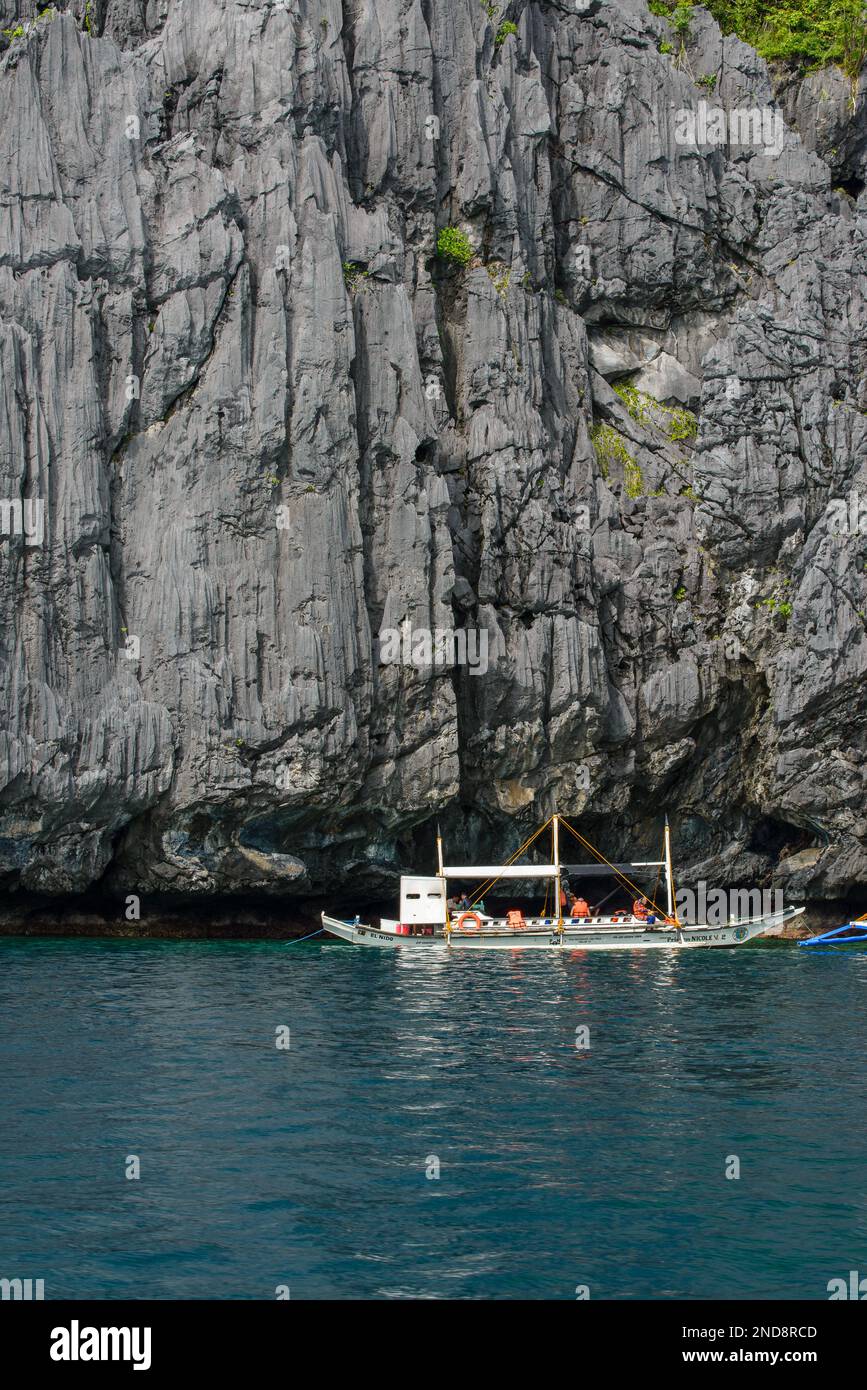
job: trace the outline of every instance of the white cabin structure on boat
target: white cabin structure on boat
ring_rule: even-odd
[[[441,877],[402,876],[400,882],[400,922],[409,925],[432,925],[445,926],[447,919],[446,881]]]

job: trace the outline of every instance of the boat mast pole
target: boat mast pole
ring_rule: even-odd
[[[673,876],[672,865],[670,828],[668,818],[666,813],[664,831],[664,853],[666,873],[667,901],[667,914],[670,919],[674,916]]]
[[[444,933],[446,944],[450,946],[451,930],[448,903],[448,886],[444,871],[443,846],[440,825],[437,821],[436,839],[438,864],[438,876],[443,880],[444,918]]]
[[[553,861],[556,871],[555,885],[557,908],[558,931],[563,932],[563,923],[561,893],[561,880],[559,854],[559,817],[556,812],[553,817]]]

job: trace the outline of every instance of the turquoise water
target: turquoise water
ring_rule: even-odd
[[[577,1285],[588,1285],[591,1298],[825,1297],[828,1279],[867,1269],[864,1025],[867,956],[858,952],[809,953],[792,947],[670,954],[464,954],[445,959],[327,944],[26,941],[0,940],[0,1277],[44,1277],[46,1297],[271,1298],[282,1284],[297,1298],[574,1298]],[[140,1180],[125,1177],[127,1155],[141,1159]],[[576,1028],[590,1027],[590,1049],[576,1049]],[[740,1158],[740,1179],[724,1177],[729,1155]],[[277,1029],[289,1027],[291,1047],[276,1048]]]

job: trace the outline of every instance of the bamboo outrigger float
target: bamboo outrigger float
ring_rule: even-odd
[[[804,908],[789,908],[755,917],[730,919],[724,925],[682,924],[677,915],[669,823],[665,819],[663,859],[612,864],[560,815],[555,814],[502,865],[444,865],[442,835],[437,831],[438,873],[434,876],[401,876],[400,920],[381,919],[379,926],[335,918],[323,912],[321,918],[324,931],[350,943],[368,947],[434,950],[563,950],[683,949],[739,946],[760,935],[778,935],[786,923],[802,913]],[[567,873],[585,877],[611,876],[637,896],[631,912],[588,909],[581,899],[580,915],[564,915],[564,881]],[[498,881],[538,879],[546,883],[545,907],[551,887],[554,891],[554,910],[526,918],[515,908],[502,917],[491,917],[484,911],[483,896]],[[552,829],[552,855],[550,863],[520,864],[515,862],[550,825]],[[560,853],[561,826],[595,857],[591,863],[563,864]],[[463,910],[457,910],[448,896],[449,881],[485,881]],[[654,896],[645,895],[626,874],[627,869],[638,874],[657,870]],[[660,909],[654,899],[664,873],[666,908]]]

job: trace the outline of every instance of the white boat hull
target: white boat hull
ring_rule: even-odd
[[[790,908],[758,918],[736,920],[723,926],[696,925],[673,929],[632,924],[577,926],[566,925],[561,933],[553,926],[538,927],[534,925],[518,930],[486,924],[476,931],[452,930],[447,938],[440,928],[436,935],[412,936],[358,922],[349,923],[322,913],[323,928],[330,934],[350,943],[366,947],[436,951],[471,950],[647,950],[700,949],[741,946],[757,937],[778,935],[787,923],[803,913],[804,908]]]

